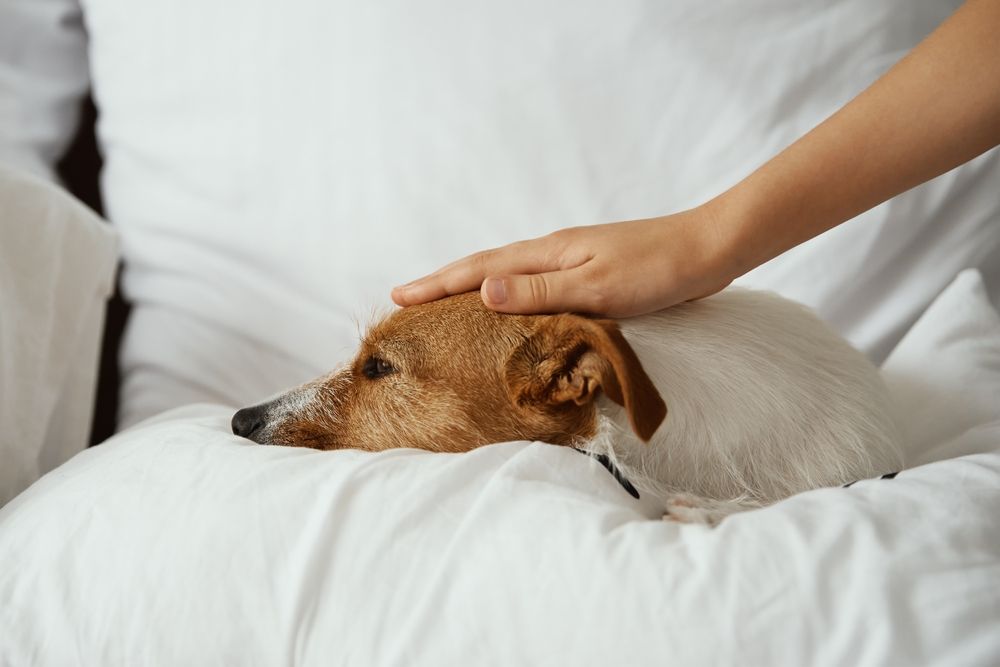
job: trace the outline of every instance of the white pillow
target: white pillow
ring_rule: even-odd
[[[961,4],[958,0],[851,0],[806,4],[792,0],[689,2],[522,0],[497,3],[315,0],[241,2],[239,9],[192,0],[143,4],[140,10],[113,0],[90,0],[83,5],[90,53],[65,33],[77,10],[74,0],[48,0],[45,13],[30,0],[0,4],[0,25],[10,15],[39,53],[51,54],[51,65],[40,74],[12,51],[0,55],[24,82],[45,75],[46,86],[19,85],[16,108],[54,119],[64,92],[80,84],[79,65],[89,54],[106,164],[104,183],[108,213],[122,231],[127,267],[124,286],[135,307],[123,350],[125,423],[195,399],[244,404],[327,370],[346,355],[356,342],[353,318],[386,301],[389,288],[468,252],[562,227],[661,214],[696,204],[720,192],[827,116],[879,75]],[[991,267],[987,280],[1000,280],[1000,152],[995,151],[850,223],[752,273],[743,282],[804,301],[875,358],[880,360],[958,270],[967,266]]]
[[[0,506],[41,476],[84,448],[88,440],[105,303],[112,290],[117,257],[117,237],[113,230],[79,202],[45,181],[0,166],[0,426]]]
[[[970,452],[946,448],[948,441],[975,427],[1000,420],[1000,317],[991,305],[979,271],[970,269],[960,273],[927,310],[894,350],[882,367],[882,373],[898,405],[900,422],[906,437],[906,460],[910,466]]]
[[[194,399],[244,404],[328,370],[356,345],[355,318],[387,300],[389,288],[468,252],[563,227],[666,213],[700,202],[729,186],[855,95],[948,15],[958,0],[849,0],[805,5],[794,0],[693,2],[526,0],[499,3],[299,0],[291,4],[245,1],[238,12],[192,0],[145,4],[140,12],[112,0],[90,0],[85,6],[94,87],[101,113],[100,136],[108,160],[104,181],[109,214],[122,230],[126,260],[125,290],[136,304],[123,350],[125,423]],[[751,276],[749,283],[789,294],[810,305],[875,357],[881,357],[959,268],[995,259],[1000,251],[1000,205],[991,186],[1000,180],[1000,155],[993,153]]]

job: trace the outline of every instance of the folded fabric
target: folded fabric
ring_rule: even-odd
[[[0,505],[10,499],[42,475],[84,448],[88,440],[105,303],[112,290],[117,257],[117,235],[89,209],[56,187],[37,178],[0,166],[0,425]]]

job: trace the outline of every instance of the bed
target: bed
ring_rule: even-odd
[[[383,306],[389,288],[461,254],[569,225],[649,216],[694,205],[728,186],[854,95],[942,20],[957,3],[901,0],[817,2],[625,3],[296,2],[287,6],[180,1],[130,8],[110,0],[9,0],[0,11],[0,140],[5,223],[30,236],[33,214],[14,220],[10,203],[41,192],[97,240],[76,280],[50,287],[53,303],[83,303],[68,294],[93,284],[74,322],[98,323],[120,244],[124,291],[134,305],[122,351],[123,389],[119,435],[86,451],[77,428],[36,402],[13,408],[7,383],[0,406],[32,438],[2,440],[4,456],[36,463],[7,484],[0,516],[0,664],[765,664],[816,665],[997,664],[1000,655],[1000,340],[1000,153],[993,151],[761,267],[740,282],[805,302],[881,366],[907,435],[907,467],[895,477],[805,493],[768,508],[731,517],[716,528],[664,523],[647,498],[632,497],[603,466],[578,452],[541,443],[498,443],[467,454],[331,452],[255,446],[228,433],[232,410],[326,371],[348,355],[371,310]],[[98,106],[108,234],[52,184],[52,163],[73,132],[73,109],[89,85]],[[82,343],[88,355],[35,356],[49,397],[65,391],[59,378],[79,379],[66,403],[85,415],[95,338],[77,339],[66,307],[46,310],[67,349]],[[49,266],[28,255],[3,295],[20,291]],[[29,319],[3,319],[2,340],[30,341]],[[64,432],[58,456],[38,457],[48,432]]]

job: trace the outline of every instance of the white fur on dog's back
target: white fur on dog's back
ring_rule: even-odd
[[[740,498],[764,504],[810,488],[834,485],[900,469],[902,460],[897,429],[890,414],[888,392],[872,363],[804,307],[770,293],[731,288],[712,297],[620,322],[623,332],[668,406],[668,415],[649,443],[642,443],[631,433],[623,409],[603,398],[601,433],[587,448],[610,456],[626,477],[642,489],[659,495],[682,490],[709,498]]]

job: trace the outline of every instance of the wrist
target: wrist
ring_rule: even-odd
[[[705,272],[712,282],[728,284],[765,261],[760,259],[760,253],[752,238],[748,239],[744,236],[747,225],[748,212],[742,209],[731,199],[724,196],[719,196],[691,210],[692,219],[697,226],[697,233],[700,249],[699,256]]]
[[[767,178],[757,172],[737,185],[698,207],[709,231],[712,246],[711,253],[720,267],[727,272],[730,281],[754,269],[808,238],[803,233],[796,221],[801,219],[803,202],[784,188],[777,187]]]

